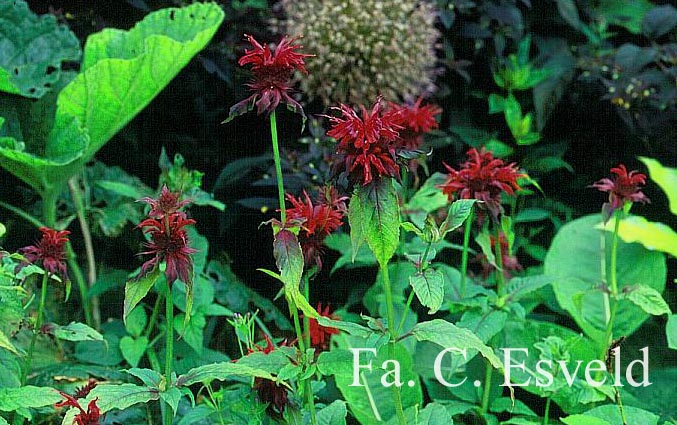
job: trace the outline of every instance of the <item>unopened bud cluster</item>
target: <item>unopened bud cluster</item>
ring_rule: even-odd
[[[390,100],[411,99],[433,89],[433,80],[437,71],[436,64],[435,45],[440,35],[434,26],[435,14],[433,6],[426,1],[404,0],[282,0],[281,5],[285,18],[274,23],[278,30],[286,34],[303,34],[304,50],[317,56],[306,65],[310,75],[304,77],[301,83],[303,91],[312,98],[321,98],[327,106],[340,103],[353,104],[372,104],[379,94]]]

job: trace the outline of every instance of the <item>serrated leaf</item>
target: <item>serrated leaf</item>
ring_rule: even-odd
[[[672,214],[677,215],[677,168],[664,167],[658,160],[645,157],[639,157],[637,158],[647,166],[651,180],[655,182],[663,191],[667,196],[669,203],[669,207]]]
[[[428,314],[435,314],[440,308],[444,300],[444,277],[441,272],[430,267],[424,271],[416,273],[410,277],[409,282],[421,304],[429,308]]]
[[[103,337],[99,332],[83,323],[72,322],[68,325],[64,326],[57,326],[54,332],[54,336],[59,339],[71,341],[103,341]]]
[[[152,400],[158,400],[158,390],[149,387],[130,384],[113,384],[101,383],[95,387],[81,404],[86,406],[93,398],[98,398],[98,405],[102,413],[115,409],[123,410],[135,404],[141,403],[145,403]]]
[[[126,323],[127,317],[136,306],[147,294],[160,276],[161,272],[159,267],[156,266],[150,273],[136,281],[132,280],[128,281],[125,286],[125,297],[123,311],[123,319]]]
[[[508,283],[506,287],[506,292],[509,294],[511,301],[515,302],[521,299],[525,296],[552,283],[554,279],[552,276],[540,275],[532,275],[534,276],[517,277],[513,277]]]
[[[300,291],[301,280],[303,273],[304,259],[300,244],[295,234],[288,230],[282,229],[275,235],[273,245],[273,253],[277,266],[280,271],[279,279],[283,282],[286,297],[288,302],[292,303],[308,317],[315,318],[319,316]]]
[[[671,314],[671,311],[668,305],[659,292],[652,288],[644,285],[640,285],[627,288],[630,291],[626,294],[626,298],[641,308],[648,314],[655,315]]]
[[[153,388],[158,388],[163,378],[159,372],[149,369],[131,368],[126,371],[127,373],[138,378],[147,386]]]
[[[476,350],[491,363],[493,367],[503,370],[503,365],[500,359],[496,356],[491,348],[483,343],[477,336],[467,329],[461,328],[449,322],[439,319],[434,320],[417,324],[411,331],[412,335],[419,341],[427,341],[432,342],[445,348],[466,348],[472,350]]]
[[[79,60],[81,53],[80,44],[74,33],[69,30],[67,26],[58,24],[55,16],[48,14],[40,16],[34,14],[23,0],[0,2],[0,27],[5,29],[0,34],[0,90],[30,98],[41,98],[61,77],[62,62]]]
[[[208,383],[214,380],[224,381],[235,378],[248,378],[257,377],[272,380],[276,380],[269,372],[257,368],[230,362],[221,362],[212,364],[204,365],[190,370],[177,378],[176,386],[189,386],[198,383]]]
[[[389,261],[395,252],[399,243],[399,237],[400,219],[397,195],[391,179],[382,179],[374,184],[359,187],[350,203],[349,216],[352,226],[356,223],[361,224],[361,235],[366,241],[380,265],[384,267]],[[355,198],[359,202],[353,202]]]
[[[35,408],[47,406],[54,404],[62,400],[62,396],[55,389],[47,387],[38,387],[29,385],[17,388],[0,388],[0,411],[11,412],[21,408]]]

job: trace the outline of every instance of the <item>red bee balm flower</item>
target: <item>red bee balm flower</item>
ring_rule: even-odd
[[[76,398],[63,392],[59,392],[65,400],[56,404],[55,407],[70,407],[78,409],[79,413],[74,418],[73,423],[79,425],[99,425],[101,414],[100,410],[96,403],[99,398],[95,398],[88,403],[87,411],[84,410]]]
[[[19,250],[25,258],[27,262],[32,264],[39,263],[48,273],[60,276],[64,281],[68,280],[67,269],[65,261],[66,257],[65,247],[68,241],[69,230],[59,231],[46,227],[41,227],[42,237],[36,244],[22,248]]]
[[[151,217],[141,222],[137,227],[142,228],[144,232],[150,235],[150,241],[143,244],[146,249],[139,255],[154,255],[154,257],[146,261],[142,266],[138,278],[142,277],[156,267],[162,261],[166,262],[165,275],[170,286],[175,280],[179,279],[188,285],[192,284],[193,268],[192,254],[197,251],[190,247],[186,231],[183,227],[195,224],[195,220],[187,219],[183,212],[175,212],[158,220]]]
[[[338,196],[333,188],[328,188],[324,194],[325,200],[321,199],[314,205],[307,192],[303,192],[304,199],[297,198],[289,194],[285,197],[292,203],[293,207],[287,210],[288,220],[295,222],[302,226],[299,236],[299,241],[301,245],[306,265],[316,264],[320,270],[322,266],[321,256],[323,242],[326,236],[333,232],[343,224],[342,220],[345,213],[345,201],[348,197]]]
[[[646,175],[642,174],[635,170],[628,172],[624,164],[620,164],[610,170],[615,176],[611,178],[604,178],[590,186],[604,192],[609,192],[609,201],[605,206],[606,213],[610,216],[616,209],[621,208],[627,203],[639,202],[646,203],[650,202],[649,198],[641,191],[641,186],[646,185]]]
[[[317,319],[311,318],[309,320],[309,330],[311,341],[311,345],[318,351],[328,351],[331,335],[335,335],[339,333],[339,330],[335,328],[322,326],[318,323]],[[317,310],[320,315],[332,319],[337,319],[334,315],[330,313],[330,309],[327,305],[323,311],[321,303],[317,305]]]
[[[151,209],[147,216],[157,219],[176,212],[191,202],[187,200],[180,201],[181,194],[169,191],[166,185],[163,186],[161,193],[157,199],[146,197],[139,200],[146,203],[151,206]]]
[[[468,160],[462,164],[460,169],[456,170],[444,163],[449,173],[445,182],[438,186],[448,196],[450,201],[454,199],[476,199],[484,202],[479,206],[488,209],[493,217],[497,218],[502,209],[501,204],[501,194],[504,192],[510,195],[514,195],[514,191],[522,189],[517,182],[518,178],[526,176],[518,172],[514,163],[506,164],[503,160],[493,157],[492,153],[482,148],[480,152],[473,148],[467,152]]]
[[[338,139],[337,154],[340,160],[334,165],[344,168],[344,172],[349,174],[353,183],[361,181],[364,186],[383,176],[399,177],[399,167],[395,161],[395,150],[399,132],[403,127],[396,122],[396,117],[392,114],[381,114],[381,99],[378,99],[369,113],[364,106],[360,106],[361,117],[351,108],[343,104],[334,109],[341,111],[343,117],[328,117],[334,126],[326,133],[331,137]]]
[[[414,104],[410,105],[405,105],[391,104],[388,113],[393,115],[396,123],[403,127],[403,130],[399,132],[400,139],[398,144],[400,148],[409,151],[418,149],[423,139],[423,135],[439,127],[435,117],[441,113],[442,109],[435,105],[427,105],[421,106],[422,98],[418,98]]]
[[[252,49],[245,50],[245,55],[240,58],[239,65],[244,66],[248,64],[252,65],[253,78],[247,85],[254,91],[253,95],[232,107],[230,113],[230,117],[242,114],[246,112],[256,105],[258,114],[265,112],[269,113],[275,110],[280,102],[285,103],[298,111],[302,111],[301,105],[289,96],[288,92],[291,90],[292,78],[295,70],[307,74],[303,58],[314,56],[307,54],[302,54],[295,51],[303,46],[294,44],[298,38],[290,38],[284,37],[273,51],[268,44],[261,45],[252,35],[245,35],[246,40],[252,45]]]

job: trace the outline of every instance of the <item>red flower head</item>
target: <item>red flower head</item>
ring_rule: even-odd
[[[340,159],[335,165],[344,169],[350,176],[350,180],[354,183],[361,181],[364,186],[383,176],[399,178],[399,167],[395,161],[395,150],[399,132],[403,128],[397,123],[394,114],[381,114],[381,101],[380,97],[369,112],[364,106],[360,106],[361,117],[351,108],[346,105],[342,104],[337,108],[333,108],[342,112],[342,117],[328,117],[334,126],[326,133],[338,141],[337,154]]]
[[[148,216],[157,219],[176,212],[186,205],[191,203],[187,200],[180,201],[181,193],[175,193],[170,191],[164,184],[160,194],[157,199],[146,197],[139,200],[146,203],[151,207]]]
[[[523,269],[516,256],[511,255],[508,241],[502,231],[499,238],[501,250],[501,257],[504,277],[509,279],[511,276],[511,272],[520,271]],[[495,270],[495,266],[491,265],[484,254],[479,254],[478,259],[482,266],[482,274],[485,279],[488,277],[491,272]],[[490,244],[492,252],[496,252],[496,238],[492,235],[490,238]]]
[[[322,326],[318,323],[317,319],[311,318],[309,320],[309,330],[312,347],[316,349],[317,352],[328,350],[331,336],[339,333],[339,330],[335,328]],[[336,320],[336,316],[330,313],[330,308],[327,304],[323,311],[321,303],[317,307],[317,311],[321,316]]]
[[[66,257],[65,247],[68,241],[69,230],[59,231],[46,227],[41,227],[42,237],[35,245],[28,246],[20,249],[27,262],[32,264],[39,263],[50,274],[55,274],[61,277],[64,281],[68,280],[67,268],[65,263]]]
[[[142,266],[137,280],[157,267],[160,262],[165,261],[166,265],[165,275],[170,286],[177,279],[190,286],[192,282],[193,272],[193,264],[192,255],[197,250],[190,248],[185,226],[195,224],[195,220],[187,219],[182,212],[175,212],[160,219],[149,218],[141,222],[137,227],[143,228],[143,232],[150,235],[150,241],[143,244],[146,249],[139,255],[153,255],[154,257],[146,261]]]
[[[256,105],[258,114],[265,112],[269,113],[275,110],[280,102],[285,103],[302,113],[302,106],[290,97],[288,93],[291,89],[293,73],[297,71],[307,74],[303,58],[314,56],[295,52],[303,46],[294,44],[298,38],[290,38],[284,37],[273,51],[268,44],[261,44],[250,35],[245,35],[246,40],[253,46],[245,51],[245,55],[240,58],[239,65],[244,66],[251,63],[253,76],[251,82],[247,84],[255,94],[237,104],[231,108],[229,119],[246,112]]]
[[[412,151],[418,149],[423,139],[423,135],[439,127],[435,117],[442,113],[442,109],[435,105],[429,104],[421,107],[422,98],[418,98],[414,104],[408,105],[391,104],[388,113],[393,115],[395,122],[403,128],[399,133],[400,139],[398,143],[400,149]]]
[[[274,413],[282,414],[289,403],[287,392],[287,388],[279,385],[275,382],[264,378],[257,377],[255,378],[253,387],[256,391],[261,402],[269,404],[269,408],[274,409]],[[250,352],[261,352],[265,354],[269,354],[277,348],[277,347],[266,334],[265,336],[266,346],[262,347],[255,345],[256,350],[250,350]]]
[[[87,411],[84,410],[76,398],[63,392],[59,392],[65,400],[56,404],[55,407],[70,407],[78,409],[79,413],[75,417],[72,424],[83,425],[99,425],[101,416],[100,408],[96,405],[98,398],[95,398],[88,403]]]
[[[480,152],[473,148],[467,152],[468,160],[462,164],[460,169],[456,170],[444,163],[449,173],[445,182],[438,186],[448,196],[450,201],[454,199],[476,199],[482,201],[481,208],[486,208],[492,215],[496,219],[502,210],[501,203],[501,194],[504,192],[513,196],[515,191],[521,189],[517,182],[518,178],[526,176],[519,172],[514,163],[506,164],[503,160],[493,157],[492,153],[482,148]]]
[[[321,199],[314,204],[307,192],[303,192],[303,199],[287,194],[286,198],[292,203],[293,207],[287,210],[288,219],[302,226],[298,236],[304,256],[305,265],[316,264],[320,270],[322,266],[321,256],[323,242],[326,236],[333,232],[343,224],[342,220],[345,213],[345,201],[348,197],[338,196],[334,188],[327,188],[324,195],[325,199]]]
[[[628,172],[624,164],[620,164],[610,170],[615,176],[611,178],[603,178],[590,186],[609,193],[609,202],[605,204],[606,215],[611,216],[616,209],[621,208],[627,203],[638,202],[646,203],[650,202],[649,198],[641,191],[641,186],[646,185],[646,175],[642,174],[635,170]]]

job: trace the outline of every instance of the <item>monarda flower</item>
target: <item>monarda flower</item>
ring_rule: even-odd
[[[140,201],[148,204],[151,208],[148,214],[149,217],[157,219],[178,212],[183,207],[191,202],[187,200],[181,200],[181,193],[177,192],[171,192],[166,185],[163,185],[161,192],[157,199],[149,197],[140,198]]]
[[[253,389],[257,392],[259,400],[263,403],[268,403],[270,409],[273,409],[273,413],[282,414],[289,403],[287,391],[286,387],[278,385],[276,382],[258,377],[254,379]],[[268,354],[274,351],[277,347],[266,334],[265,338],[266,344],[265,348],[255,344],[255,350],[249,350],[250,353],[255,352],[261,352],[265,354]]]
[[[517,182],[518,178],[527,176],[519,172],[514,163],[506,164],[502,159],[494,158],[492,153],[482,148],[480,152],[473,148],[467,152],[468,160],[462,164],[460,169],[456,170],[444,163],[449,173],[445,182],[438,186],[448,197],[450,201],[457,199],[476,199],[484,202],[478,206],[488,210],[495,220],[502,211],[501,202],[501,195],[504,191],[509,195],[514,195],[515,191],[521,189]]]
[[[638,202],[645,203],[650,202],[649,198],[641,191],[641,187],[646,184],[646,175],[640,173],[636,170],[628,172],[624,164],[620,164],[616,167],[610,169],[611,173],[615,175],[611,178],[604,178],[596,182],[591,186],[603,192],[609,192],[609,202],[604,204],[604,210],[605,218],[608,219],[617,209],[622,208],[628,203]]]
[[[331,335],[339,334],[339,330],[335,328],[322,326],[318,322],[316,318],[309,318],[309,330],[311,345],[318,352],[323,351],[327,351],[329,347]],[[320,302],[317,307],[317,311],[321,316],[336,320],[337,318],[330,311],[330,307],[327,305],[323,310]]]
[[[442,109],[435,105],[429,104],[421,106],[422,100],[420,96],[414,104],[390,104],[388,114],[392,114],[395,122],[403,128],[399,133],[398,149],[412,151],[418,149],[422,142],[424,134],[428,133],[432,130],[438,128],[438,124],[435,117],[442,113]]]
[[[149,218],[141,222],[137,227],[142,228],[144,233],[149,235],[149,241],[144,243],[145,250],[139,255],[150,255],[154,257],[143,263],[137,280],[156,268],[163,260],[166,264],[165,275],[170,286],[177,278],[190,287],[193,276],[193,263],[192,254],[197,251],[190,247],[185,226],[195,224],[195,220],[186,218],[183,212],[175,212],[159,219]]]
[[[337,151],[337,160],[334,165],[334,173],[347,174],[351,183],[361,182],[366,185],[385,176],[399,178],[399,167],[396,161],[396,144],[399,132],[402,128],[396,121],[392,114],[383,114],[381,110],[381,100],[380,97],[369,112],[363,105],[359,107],[360,115],[353,109],[343,104],[334,109],[339,110],[343,116],[337,117],[328,117],[333,126],[326,134],[338,140]]]
[[[95,398],[89,402],[86,411],[82,408],[78,400],[74,397],[66,393],[60,391],[61,396],[66,400],[56,403],[55,407],[70,407],[78,409],[79,411],[74,418],[73,423],[79,425],[99,425],[101,416],[101,412],[97,404],[98,398]]]
[[[318,269],[322,268],[321,256],[324,239],[343,224],[342,220],[345,214],[345,201],[348,197],[338,196],[334,188],[327,188],[322,196],[325,196],[314,203],[304,189],[303,197],[297,198],[289,194],[285,197],[291,202],[293,207],[287,210],[287,216],[289,221],[302,226],[298,236],[304,257],[304,261],[307,266],[317,265]]]
[[[66,246],[70,232],[66,230],[59,231],[46,227],[41,227],[42,237],[36,244],[22,248],[19,251],[24,257],[26,261],[31,264],[40,264],[50,275],[58,275],[62,280],[67,281],[68,277],[66,263]]]
[[[261,45],[252,35],[245,35],[246,40],[251,44],[252,48],[245,50],[245,53],[238,62],[241,67],[251,63],[253,77],[247,85],[254,93],[249,97],[233,106],[230,111],[228,121],[234,117],[248,112],[256,106],[258,115],[264,112],[270,113],[275,110],[280,103],[284,103],[297,112],[303,114],[302,106],[288,94],[291,90],[293,73],[297,71],[307,74],[304,59],[313,55],[298,53],[302,46],[295,44],[298,38],[291,38],[283,37],[279,44],[273,49],[267,44]]]

